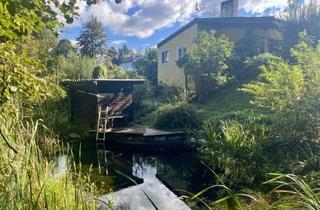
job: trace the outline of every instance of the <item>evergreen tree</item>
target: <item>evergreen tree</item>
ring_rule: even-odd
[[[81,55],[85,56],[94,57],[104,54],[106,49],[107,36],[103,29],[102,23],[95,17],[91,16],[87,23],[85,23],[82,30],[80,35],[77,39],[80,50]]]

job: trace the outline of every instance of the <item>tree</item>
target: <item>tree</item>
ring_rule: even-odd
[[[102,23],[94,16],[90,16],[89,20],[84,25],[79,37],[77,38],[79,49],[80,47],[80,52],[82,56],[97,57],[98,55],[102,55],[106,53],[106,48],[107,36],[103,29]]]
[[[117,65],[121,64],[119,62],[119,55],[117,49],[113,47],[112,47],[108,49],[108,58],[113,64]]]
[[[298,34],[303,31],[306,31],[309,35],[313,36],[316,40],[320,40],[320,5],[318,0],[312,0],[308,3],[301,4],[301,1],[295,0],[291,0],[288,5],[287,10],[282,16],[283,28],[283,33],[284,37],[282,45],[282,55],[287,58],[291,57],[290,56],[290,49],[294,47],[299,41],[299,37]]]
[[[231,57],[234,45],[227,37],[223,35],[219,37],[217,36],[215,31],[211,31],[207,32],[201,32],[198,37],[198,39],[193,47],[188,51],[186,56],[176,63],[184,68],[184,72],[186,76],[190,75],[195,83],[195,90],[199,101],[206,99],[209,94],[220,86],[227,82],[227,73],[228,65],[226,64],[227,60]]]
[[[138,59],[133,65],[134,68],[137,73],[145,77],[150,81],[153,86],[155,86],[157,85],[157,81],[158,63],[158,54],[156,49],[147,49],[143,58],[142,59]]]
[[[294,141],[294,145],[305,146],[311,142],[304,142],[307,140],[319,139],[320,117],[320,104],[319,100],[320,96],[320,62],[319,58],[320,50],[320,43],[316,46],[309,45],[302,41],[291,50],[291,54],[294,64],[290,64],[282,59],[271,60],[266,64],[260,67],[261,73],[258,80],[245,85],[242,90],[252,95],[255,99],[251,102],[259,108],[265,109],[274,114],[273,118],[276,120],[274,133],[283,141]]]
[[[60,39],[58,43],[54,50],[54,53],[59,56],[60,55],[64,56],[66,58],[68,57],[70,53],[75,52],[76,52],[76,48],[72,45],[71,41],[67,39]]]
[[[123,45],[120,49],[119,47],[118,54],[119,57],[118,58],[120,64],[126,59],[132,56],[134,56],[135,52],[134,54],[134,51],[129,48],[128,47],[127,45]]]
[[[262,108],[276,112],[283,112],[301,97],[303,90],[303,85],[304,81],[302,72],[300,68],[291,65],[279,58],[280,59],[272,59],[266,64],[260,67],[261,72],[259,76],[259,80],[251,83],[244,86],[243,90],[248,93],[254,95],[254,99],[253,103],[258,107]]]

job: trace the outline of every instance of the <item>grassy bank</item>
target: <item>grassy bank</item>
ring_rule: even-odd
[[[245,117],[245,116],[250,115],[258,114],[256,111],[255,113],[253,107],[250,103],[251,97],[247,94],[239,90],[244,83],[242,82],[236,82],[238,83],[233,83],[215,92],[205,103],[201,103],[193,102],[188,105],[192,106],[199,116],[202,122],[209,121],[215,121]],[[139,122],[150,126],[154,125],[157,117],[163,110],[163,108],[171,108],[175,106],[174,104],[166,104],[159,107],[154,111],[146,115],[139,119]]]

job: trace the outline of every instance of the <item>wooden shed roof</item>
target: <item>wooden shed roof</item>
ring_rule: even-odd
[[[136,84],[142,84],[146,81],[143,79],[83,79],[81,80],[63,80],[62,83],[64,85],[80,85],[93,84],[97,85],[101,84],[105,84],[120,83],[133,85]]]

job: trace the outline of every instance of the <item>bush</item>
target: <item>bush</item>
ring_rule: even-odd
[[[193,107],[187,104],[183,103],[178,103],[180,104],[172,105],[166,105],[163,107],[159,109],[157,117],[154,124],[155,127],[161,129],[171,129],[173,130],[178,129],[182,129],[186,130],[191,129],[196,129],[200,127],[200,121],[196,112]]]
[[[106,75],[106,71],[105,67],[104,67],[100,65],[95,67],[94,68],[92,74],[92,78],[95,79],[100,79],[105,77]]]

